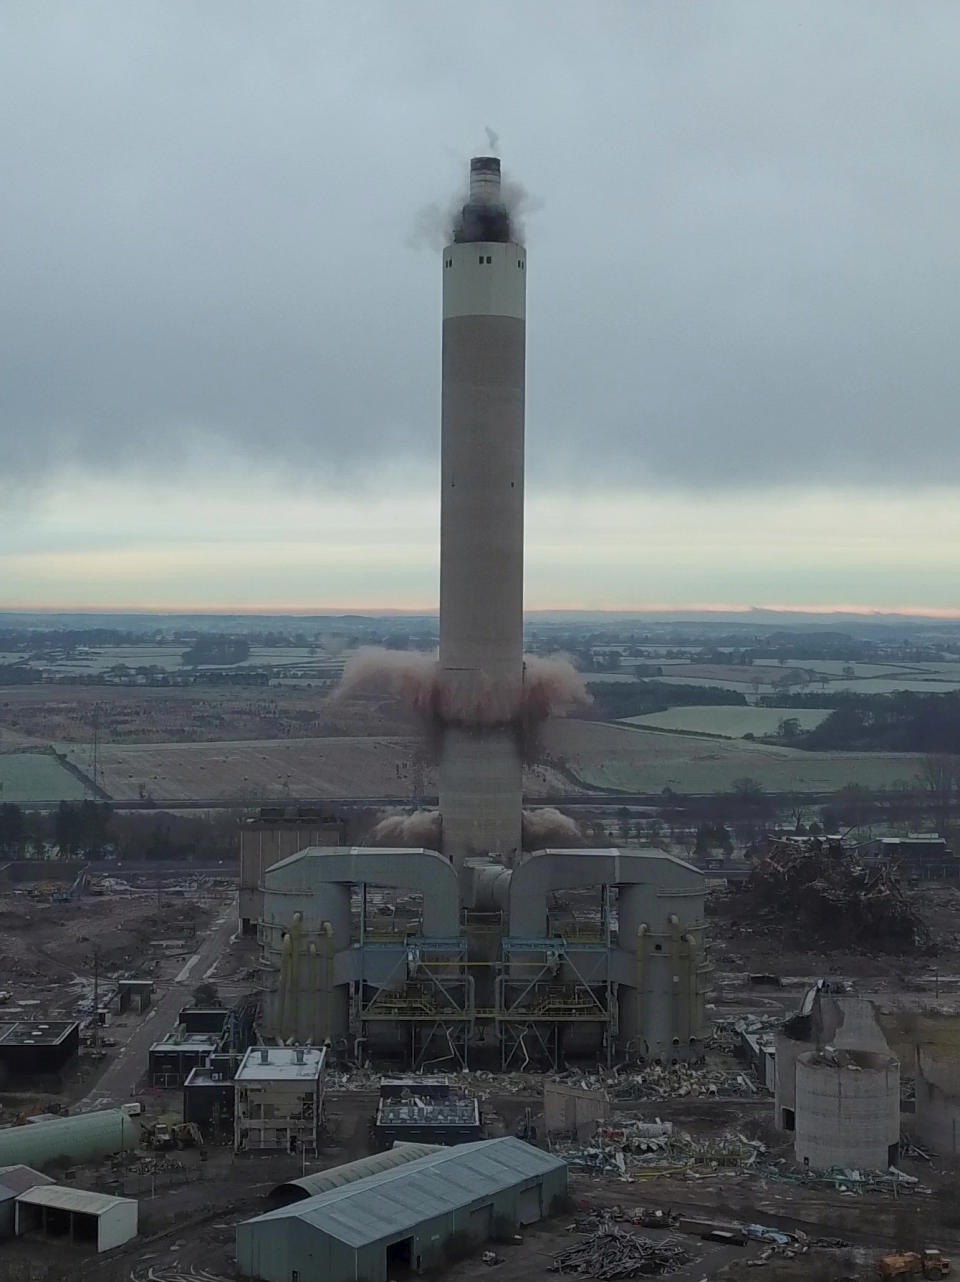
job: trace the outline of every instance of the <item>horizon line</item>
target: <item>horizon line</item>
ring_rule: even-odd
[[[587,606],[583,605],[541,606],[524,610],[524,616],[567,614],[611,615],[698,614],[739,614],[770,613],[806,615],[851,615],[867,618],[902,617],[960,620],[960,606],[946,607],[906,605],[886,607],[831,603],[819,605],[700,603],[679,605],[658,603],[637,605]],[[349,615],[403,617],[416,616],[439,617],[438,606],[421,607],[349,606],[314,606],[303,604],[269,605],[72,605],[0,605],[0,614],[60,614],[101,615],[110,614],[156,616],[179,615],[259,617],[264,616],[316,617],[339,617]]]

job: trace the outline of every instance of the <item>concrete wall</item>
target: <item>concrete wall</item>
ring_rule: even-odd
[[[316,1147],[322,1111],[322,1085],[320,1081],[307,1079],[284,1079],[272,1081],[235,1082],[235,1148],[239,1151],[291,1151],[291,1139],[296,1141],[296,1152],[306,1147],[310,1151]]]
[[[595,1132],[598,1123],[608,1120],[610,1113],[610,1103],[605,1091],[588,1091],[556,1082],[545,1082],[543,1092],[545,1129],[548,1136],[556,1134],[573,1134],[579,1139],[590,1138]]]
[[[921,1050],[915,1090],[915,1110],[913,1134],[920,1145],[940,1155],[960,1155],[960,1061],[937,1059],[927,1051]]]
[[[342,843],[343,824],[333,821],[326,823],[304,822],[242,823],[240,831],[240,869],[239,914],[241,933],[253,934],[262,915],[263,903],[262,883],[265,872],[275,864],[308,847],[335,847]]]
[[[98,1217],[98,1251],[102,1252],[110,1250],[136,1237],[138,1232],[138,1203],[132,1199],[124,1199]]]
[[[885,1170],[898,1156],[890,1150],[900,1143],[900,1083],[899,1066],[893,1057],[863,1052],[841,1056],[838,1064],[827,1062],[819,1052],[807,1052],[798,1057],[796,1068],[796,1118],[795,1153],[797,1160],[817,1170],[835,1167]]]

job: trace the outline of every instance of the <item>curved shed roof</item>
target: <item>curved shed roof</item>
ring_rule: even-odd
[[[566,1167],[564,1160],[510,1136],[442,1148],[407,1164],[322,1193],[296,1204],[274,1210],[237,1225],[238,1248],[244,1248],[266,1222],[294,1217],[313,1228],[354,1248],[386,1239],[430,1219],[447,1214],[496,1193],[535,1181],[543,1175]]]
[[[390,1149],[326,1170],[318,1172],[279,1185],[270,1193],[270,1199],[279,1206],[302,1200],[412,1161],[437,1151],[441,1146],[422,1143],[399,1143]]]
[[[61,1157],[74,1161],[91,1160],[126,1149],[136,1148],[140,1135],[139,1127],[124,1110],[113,1109],[4,1128],[0,1129],[0,1165],[21,1164],[36,1167]]]

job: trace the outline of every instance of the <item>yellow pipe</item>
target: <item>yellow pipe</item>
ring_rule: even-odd
[[[324,1040],[332,1036],[331,1025],[331,1012],[334,970],[333,928],[329,921],[324,921],[321,925],[321,935],[323,939],[325,965],[324,969],[323,1002],[323,1025],[321,1029],[321,1036]]]
[[[680,1029],[679,1006],[680,1008],[678,982],[680,966],[680,924],[679,919],[675,914],[671,914],[668,920],[670,931],[671,980],[672,1036],[671,1040],[679,1040]]]
[[[645,1042],[643,1034],[644,999],[645,966],[648,928],[647,923],[640,923],[637,928],[636,957],[636,988],[635,992],[636,1012],[636,1035],[638,1047],[641,1039]]]
[[[697,985],[698,951],[697,942],[693,934],[689,933],[683,936],[683,941],[688,945],[688,986],[687,1035],[688,1046],[690,1041],[699,1031],[699,1022],[696,1018],[697,1006]]]
[[[281,947],[281,958],[279,987],[280,1007],[278,1017],[278,1032],[280,1039],[284,1040],[284,1032],[287,1002],[291,981],[292,940],[289,933],[283,935]]]

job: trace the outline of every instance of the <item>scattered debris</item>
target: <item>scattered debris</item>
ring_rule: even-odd
[[[608,1281],[677,1272],[692,1260],[692,1253],[674,1237],[668,1236],[656,1241],[634,1234],[607,1220],[593,1233],[576,1244],[557,1254],[550,1270],[562,1274],[575,1274]]]
[[[629,1180],[633,1171],[640,1173],[713,1173],[722,1168],[743,1172],[755,1167],[758,1158],[767,1152],[765,1145],[732,1130],[710,1138],[698,1139],[685,1132],[677,1132],[670,1122],[627,1121],[616,1127],[600,1125],[591,1145],[558,1149],[573,1168],[600,1174],[618,1175]]]
[[[887,1172],[837,1168],[822,1171],[790,1169],[784,1166],[769,1166],[760,1169],[758,1173],[777,1182],[815,1187],[832,1188],[841,1193],[858,1194],[869,1192],[890,1194],[897,1197],[914,1194],[929,1194],[931,1190],[914,1177],[891,1166]]]

